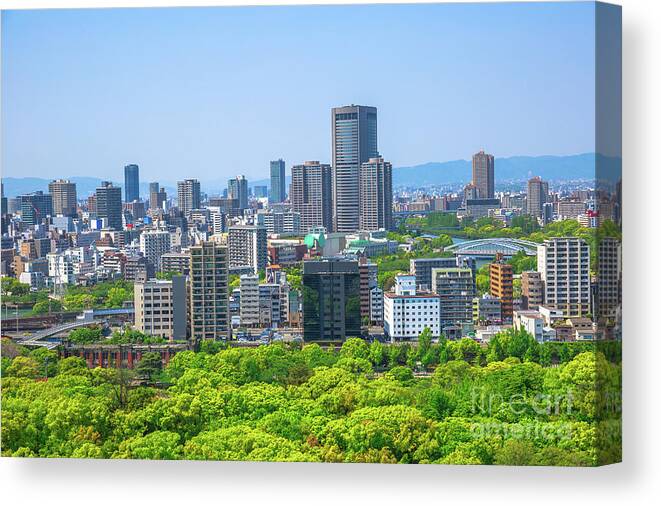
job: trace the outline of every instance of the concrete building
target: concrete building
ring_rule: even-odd
[[[303,263],[303,315],[304,338],[305,342],[340,343],[349,337],[359,337],[361,333],[360,298],[360,277],[358,263],[354,261],[329,259],[318,261],[307,261]]]
[[[405,275],[401,274],[396,276],[395,281],[394,292],[385,293],[383,297],[383,317],[385,334],[392,340],[403,340],[416,339],[425,328],[429,328],[433,336],[441,335],[440,318],[440,297],[434,293],[416,291],[416,277],[412,275]]]
[[[48,190],[52,197],[53,213],[54,216],[77,217],[77,199],[76,184],[68,180],[60,179],[49,182]]]
[[[490,294],[501,301],[501,307],[502,321],[505,323],[511,323],[513,315],[513,270],[512,266],[504,261],[502,255],[497,255],[495,262],[491,263],[489,268]]]
[[[431,258],[411,259],[409,272],[416,277],[416,286],[418,291],[431,291],[432,287],[432,269],[438,268],[469,267],[473,272],[473,276],[475,276],[475,261],[467,257],[438,257],[436,258]]]
[[[260,302],[259,279],[257,275],[251,274],[245,274],[240,276],[240,321],[241,325],[251,327],[259,325],[260,321]]]
[[[379,286],[377,278],[378,274],[378,268],[377,264],[369,262],[367,258],[363,257],[359,259],[360,287],[360,301],[361,319],[370,318],[371,300],[371,290]]]
[[[494,155],[488,154],[482,150],[472,156],[472,184],[477,188],[477,195],[479,199],[493,199],[495,186],[494,165]]]
[[[121,188],[113,186],[111,182],[103,181],[100,187],[96,188],[95,198],[96,212],[96,217],[104,221],[105,227],[118,230],[123,230],[122,203],[122,195]]]
[[[332,229],[333,206],[332,201],[332,175],[331,166],[317,161],[307,161],[303,164],[292,166],[292,179],[289,198],[292,206],[292,211],[301,214],[301,232],[306,233],[316,227],[324,227],[328,230]]]
[[[382,325],[384,317],[384,293],[382,289],[376,286],[369,291],[370,297],[370,314],[369,312],[370,323],[373,325]]]
[[[284,234],[299,235],[301,232],[301,214],[288,210],[264,209],[266,210],[259,210],[257,214],[257,225],[265,227],[268,234]]]
[[[548,239],[538,247],[537,263],[545,289],[544,299],[546,305],[554,307],[563,311],[567,317],[581,317],[591,312],[590,258],[590,247],[583,239],[571,237]]]
[[[522,308],[525,310],[534,310],[544,303],[544,285],[541,277],[541,273],[534,271],[524,271],[521,275]]]
[[[161,270],[164,272],[177,272],[184,275],[188,275],[190,271],[190,254],[187,252],[170,252],[161,255]]]
[[[140,199],[139,190],[139,166],[135,164],[131,164],[124,167],[124,178],[125,202],[132,202]]]
[[[432,268],[432,291],[440,297],[440,317],[441,331],[445,331],[446,327],[452,327],[473,322],[473,300],[475,296],[475,286],[473,272],[470,268],[453,267],[455,268]]]
[[[527,206],[527,213],[539,219],[543,218],[543,212],[544,204],[547,203],[549,198],[548,193],[548,182],[543,181],[540,177],[536,176],[528,181]]]
[[[622,246],[619,239],[611,237],[605,237],[598,240],[597,257],[597,278],[595,309],[594,314],[597,322],[607,320],[614,321],[621,310],[622,300]]]
[[[503,322],[501,301],[499,298],[489,294],[484,294],[480,297],[475,297],[473,300],[473,323],[481,325],[499,325]]]
[[[372,158],[378,157],[377,134],[377,110],[373,107],[354,105],[333,108],[331,113],[332,127],[332,158],[333,176],[334,230],[338,232],[352,232],[358,229],[360,225],[360,205],[359,172],[361,164],[368,162]]]
[[[540,342],[544,342],[544,320],[538,311],[515,311],[513,324],[515,328],[524,329],[535,338],[536,341]]]
[[[161,256],[171,251],[171,235],[168,231],[162,230],[148,230],[141,233],[139,241],[140,245],[140,251],[143,255],[154,267],[158,271],[162,271]]]
[[[258,289],[259,297],[259,324],[263,327],[278,327],[282,322],[281,295],[281,285],[273,283],[264,283],[259,285]]]
[[[178,207],[183,216],[187,217],[190,212],[194,209],[199,209],[201,206],[201,189],[200,182],[196,179],[186,179],[177,183],[177,191]]]
[[[250,225],[237,225],[229,227],[229,269],[236,269],[248,267],[255,273],[266,268],[267,262],[267,232],[265,227]]]
[[[382,229],[391,230],[393,226],[392,219],[392,165],[381,157],[371,158],[366,162],[361,164],[359,174],[360,215],[359,220],[360,229],[364,231],[373,231]]]
[[[228,337],[229,327],[228,296],[228,261],[227,246],[218,242],[206,241],[190,248],[191,261],[190,270],[190,284],[189,306],[191,337],[192,341],[199,341],[207,339],[224,339]]]
[[[243,210],[248,208],[248,184],[247,179],[242,174],[236,177],[228,180],[228,198],[237,200],[239,209]]]
[[[271,189],[269,201],[275,203],[283,202],[286,198],[286,183],[285,162],[281,159],[270,161],[270,185]]]
[[[149,335],[170,340],[185,340],[187,336],[187,289],[185,276],[173,276],[171,280],[152,280],[134,283],[134,290],[135,325],[136,329]]]
[[[161,188],[158,182],[153,182],[149,184],[149,208],[155,210],[164,210],[164,205],[167,200],[167,194],[165,188]]]

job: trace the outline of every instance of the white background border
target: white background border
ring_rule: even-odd
[[[623,0],[623,88],[625,264],[624,295],[625,306],[624,369],[624,464],[592,469],[556,468],[530,468],[332,464],[112,461],[25,459],[0,459],[0,501],[6,505],[43,504],[50,506],[62,504],[111,505],[141,503],[147,505],[231,503],[276,505],[283,504],[398,504],[406,506],[436,504],[530,505],[605,504],[657,504],[661,494],[659,415],[661,403],[659,371],[661,367],[659,315],[659,276],[661,179],[659,105],[661,46],[661,3],[656,0]],[[225,5],[352,3],[317,0],[281,2],[265,0],[234,1],[182,0],[0,0],[0,8]]]

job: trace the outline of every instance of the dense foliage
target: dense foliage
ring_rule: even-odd
[[[620,391],[619,351],[616,345],[605,355],[586,345],[569,344],[551,347],[538,345],[525,333],[510,332],[495,338],[487,349],[468,339],[434,344],[425,332],[418,345],[383,345],[350,338],[339,351],[327,351],[312,343],[301,348],[275,345],[244,349],[209,346],[202,352],[179,352],[163,371],[157,356],[146,353],[136,370],[88,369],[83,360],[72,357],[57,361],[52,351],[29,351],[10,343],[3,344],[2,383],[2,455],[13,456],[162,459],[195,459],[406,463],[592,465],[617,458],[617,443],[611,453],[598,451],[597,439],[607,433],[617,442],[619,435],[619,418],[609,422],[609,430],[603,431],[599,391]],[[50,370],[47,381],[42,380],[46,361]],[[161,388],[153,387],[155,378],[167,385]]]

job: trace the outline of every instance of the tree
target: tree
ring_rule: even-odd
[[[8,376],[24,378],[35,378],[39,376],[39,363],[32,357],[18,356],[12,360],[6,372]]]
[[[495,458],[495,463],[499,465],[519,466],[534,465],[535,463],[535,450],[532,444],[528,440],[508,439],[496,453]]]
[[[58,312],[62,311],[62,304],[59,300],[49,299],[36,302],[33,306],[32,313],[36,315],[41,314],[46,314],[52,312]]]
[[[161,373],[162,367],[162,361],[160,353],[156,352],[148,352],[143,354],[136,367],[136,372],[141,378],[153,381],[157,374]]]
[[[77,344],[88,344],[96,342],[102,339],[102,332],[100,326],[92,326],[88,327],[78,328],[71,331],[67,339],[72,343]]]
[[[346,358],[369,359],[369,349],[367,343],[362,339],[353,337],[346,340],[343,344],[340,351],[340,356]]]

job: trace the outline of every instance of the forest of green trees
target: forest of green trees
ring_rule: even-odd
[[[562,343],[537,344],[526,332],[509,331],[494,338],[486,348],[469,339],[432,343],[426,333],[418,346],[371,343],[351,338],[338,350],[325,350],[317,345],[272,345],[255,348],[227,348],[211,343],[198,352],[179,352],[163,370],[158,355],[146,353],[136,369],[88,369],[83,359],[72,357],[58,360],[56,352],[40,349],[31,351],[7,341],[3,343],[2,374],[2,456],[47,457],[421,463],[591,466],[616,460],[620,457],[619,391],[621,379],[619,343],[611,343],[597,351],[594,344]]]

